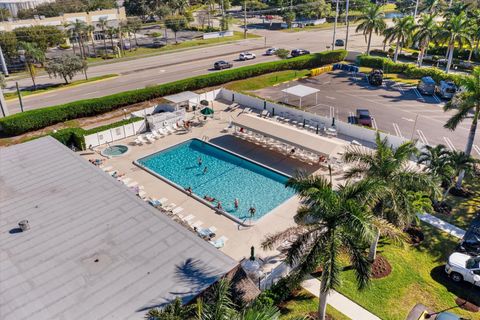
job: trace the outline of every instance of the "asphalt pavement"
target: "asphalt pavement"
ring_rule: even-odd
[[[25,110],[29,110],[89,98],[98,97],[120,92],[173,81],[193,76],[216,72],[211,70],[213,63],[217,60],[233,61],[234,67],[244,66],[266,61],[272,61],[279,58],[272,56],[263,56],[266,47],[279,47],[288,49],[301,48],[316,52],[325,50],[332,40],[332,29],[312,30],[296,32],[290,32],[259,30],[253,31],[264,38],[249,39],[222,45],[194,49],[131,60],[99,65],[90,67],[88,73],[90,77],[116,73],[119,77],[98,82],[85,84],[38,95],[28,96],[23,98]],[[350,29],[349,51],[364,51],[366,47],[363,35],[353,32],[354,28]],[[242,51],[249,51],[257,54],[257,59],[243,62],[234,61]],[[58,79],[50,79],[47,74],[37,77],[37,84],[58,83],[62,81]],[[18,100],[9,100],[7,104],[10,114],[20,112]],[[382,47],[382,38],[375,36],[372,41],[374,47]],[[29,78],[19,80],[20,87],[32,86]],[[345,38],[345,28],[337,28],[337,38]],[[10,81],[6,90],[13,88],[14,83]],[[83,79],[83,75],[77,75],[75,79]]]
[[[452,150],[464,150],[468,135],[471,121],[466,119],[454,132],[443,127],[447,120],[453,115],[454,111],[444,112],[442,108],[445,102],[436,96],[427,96],[420,94],[416,88],[393,82],[386,81],[381,87],[370,86],[364,77],[354,77],[346,72],[336,71],[315,77],[287,83],[279,86],[256,90],[255,94],[268,99],[284,102],[288,99],[288,103],[298,106],[300,100],[291,96],[287,98],[281,90],[299,84],[321,89],[317,96],[312,95],[302,99],[302,105],[306,111],[329,117],[333,116],[342,121],[347,121],[349,116],[355,115],[357,109],[368,109],[373,118],[373,125],[380,130],[395,135],[409,139],[417,139],[423,143],[432,145],[443,144]],[[480,145],[475,145],[472,154],[480,158]],[[476,133],[476,141],[480,141],[480,132]]]

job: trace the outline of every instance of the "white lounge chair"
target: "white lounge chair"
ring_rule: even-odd
[[[151,134],[147,134],[145,135],[147,140],[151,142],[150,143],[156,142],[154,141],[156,140],[155,137]]]
[[[143,145],[143,142],[138,138],[137,137],[134,141],[134,144],[139,146]]]
[[[162,136],[157,133],[156,130],[152,130],[151,133],[151,134],[154,138],[158,140],[158,138],[159,140]]]
[[[149,143],[149,142],[144,135],[139,135],[137,139],[143,143]]]
[[[176,208],[172,210],[172,214],[176,215],[183,211],[184,209],[181,207],[176,207]]]

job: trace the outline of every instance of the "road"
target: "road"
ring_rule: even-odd
[[[211,70],[214,61],[221,59],[231,61],[235,60],[240,52],[245,51],[255,52],[257,59],[244,62],[234,62],[234,68],[236,67],[274,60],[279,58],[263,56],[266,41],[268,47],[274,46],[288,49],[303,48],[315,52],[326,50],[326,46],[332,42],[332,30],[312,30],[296,32],[289,32],[258,30],[253,32],[265,38],[249,39],[233,43],[211,47],[201,48],[125,61],[89,67],[88,75],[91,77],[114,73],[120,75],[119,77],[98,82],[85,84],[38,95],[23,97],[25,110],[35,109],[83,99],[98,97],[120,92],[173,81],[193,76],[216,72]],[[349,51],[364,51],[366,47],[363,35],[354,32],[354,28],[350,29]],[[20,112],[18,100],[9,100],[7,104],[10,114]],[[51,79],[46,75],[37,77],[37,84],[60,83],[59,79]],[[372,40],[372,47],[382,47],[382,38],[375,36]],[[31,86],[31,80],[26,78],[18,81],[21,88]],[[337,28],[337,38],[345,38],[345,28]],[[7,87],[7,91],[13,89],[14,83],[10,82]],[[79,75],[74,79],[82,79],[83,75]]]

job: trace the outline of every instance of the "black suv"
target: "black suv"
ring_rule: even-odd
[[[225,69],[230,68],[233,66],[231,63],[222,60],[214,63],[214,69],[217,70]]]
[[[295,49],[291,51],[291,55],[292,57],[296,57],[298,56],[310,54],[310,51],[303,49]]]
[[[344,40],[340,39],[337,39],[335,42],[335,46],[343,46],[345,45]]]

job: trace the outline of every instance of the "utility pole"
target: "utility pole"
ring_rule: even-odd
[[[346,0],[346,33],[345,46],[345,50],[348,50],[348,46],[349,30],[349,0]]]
[[[5,117],[9,115],[9,114],[6,103],[4,98],[3,91],[3,90],[0,86],[0,105],[1,113],[2,117]]]
[[[339,12],[339,0],[336,0],[336,12],[334,26],[333,35],[332,50],[335,50],[336,31],[337,24]]]
[[[4,57],[3,52],[1,46],[0,47],[0,62],[2,66],[2,70],[6,78],[7,76],[8,78],[9,74]]]
[[[19,86],[17,81],[16,84],[16,88],[18,97],[21,110],[21,112],[24,112],[23,103],[21,93],[19,89]]]
[[[247,4],[246,0],[244,2],[244,39],[248,38],[247,37],[247,17],[246,4]]]

